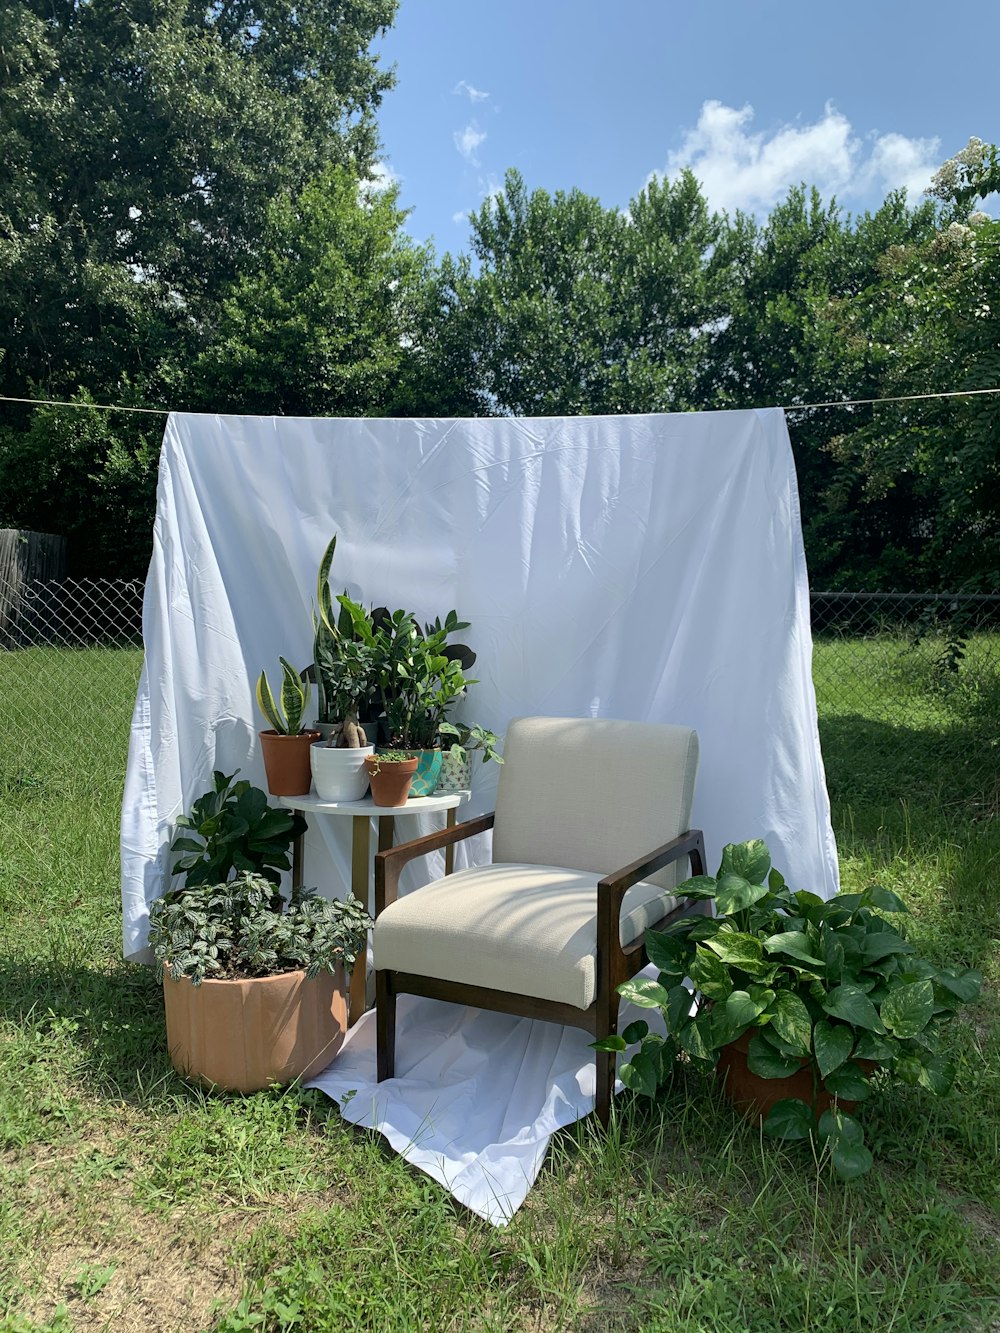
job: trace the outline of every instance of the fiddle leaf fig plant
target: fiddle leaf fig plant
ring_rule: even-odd
[[[213,775],[213,788],[194,801],[189,814],[180,816],[177,821],[179,832],[169,849],[175,858],[171,874],[184,874],[186,887],[219,883],[239,873],[251,872],[264,877],[273,885],[279,884],[281,871],[290,869],[289,850],[295,838],[305,831],[306,821],[300,813],[269,806],[266,794],[246,780],[236,781],[237,771],[230,776],[216,770]]]
[[[835,1170],[845,1180],[864,1173],[872,1164],[861,1125],[841,1104],[866,1100],[875,1071],[942,1096],[951,1087],[956,1071],[941,1042],[944,1027],[961,1005],[979,997],[983,977],[974,969],[937,966],[920,957],[893,920],[908,910],[895,894],[879,886],[825,900],[811,892],[790,890],[762,840],[727,845],[717,876],[695,876],[677,887],[677,896],[713,903],[715,915],[685,917],[663,932],[647,931],[646,946],[659,978],[634,978],[617,989],[635,1005],[661,1011],[667,1036],[654,1033],[643,1019],[595,1046],[620,1052],[639,1047],[619,1069],[624,1084],[651,1098],[669,1078],[679,1052],[695,1066],[711,1071],[724,1047],[749,1034],[748,1070],[765,1080],[787,1077],[806,1067],[812,1075],[813,1099],[786,1098],[775,1104],[762,1123],[766,1132],[781,1139],[816,1139],[828,1145]],[[833,1100],[829,1110],[821,1110],[821,1092]]]
[[[341,964],[349,973],[365,946],[372,919],[358,900],[329,901],[318,896],[314,889],[293,888],[287,904],[270,880],[248,871],[227,882],[193,885],[169,891],[150,907],[149,942],[160,968],[168,970],[174,981],[187,976],[196,987],[206,979],[220,980],[269,976],[301,969],[311,978],[324,971],[333,973]]]

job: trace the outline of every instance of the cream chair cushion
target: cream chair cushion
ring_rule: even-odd
[[[495,989],[589,1008],[596,996],[596,910],[598,873],[545,864],[495,864],[463,870],[402,897],[379,914],[374,931],[374,967]],[[620,920],[621,944],[629,945],[675,906],[675,899],[656,886],[643,882],[626,893]],[[654,847],[633,848],[633,859]]]

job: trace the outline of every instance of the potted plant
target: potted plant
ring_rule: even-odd
[[[369,621],[362,608],[343,595],[337,599],[350,615],[357,635],[371,646],[378,669],[379,689],[388,749],[416,754],[419,761],[412,787],[412,796],[429,795],[434,791],[441,765],[440,731],[450,709],[463,697],[468,686],[477,682],[464,675],[475,661],[475,653],[465,645],[446,642],[452,634],[468,626],[450,610],[443,623],[438,619],[421,629],[411,612],[376,612]]]
[[[718,876],[698,876],[678,886],[676,894],[712,903],[715,916],[685,918],[664,932],[646,932],[649,959],[659,970],[659,979],[635,978],[617,989],[637,1005],[662,1010],[667,1037],[654,1034],[641,1019],[599,1047],[624,1051],[637,1042],[640,1049],[619,1070],[625,1084],[651,1097],[668,1077],[679,1051],[696,1066],[722,1071],[729,1095],[762,1121],[765,1131],[780,1139],[816,1139],[828,1145],[836,1173],[847,1180],[868,1170],[872,1159],[852,1109],[869,1096],[872,1077],[892,1078],[942,1096],[952,1085],[955,1069],[941,1047],[942,1029],[960,1007],[978,996],[983,978],[976,970],[937,966],[920,957],[891,919],[907,909],[896,895],[878,886],[825,900],[808,891],[792,891],[771,864],[767,846],[758,840],[726,846]]]
[[[364,761],[365,770],[370,784],[373,803],[378,806],[397,807],[404,805],[410,796],[412,784],[418,767],[419,757],[407,752],[385,750],[367,757]]]
[[[149,941],[162,974],[168,1045],[173,1065],[183,1076],[227,1090],[245,1093],[316,1074],[330,1063],[342,1044],[347,1024],[346,975],[365,946],[371,919],[356,898],[334,903],[318,897],[314,891],[295,887],[286,903],[270,879],[247,870],[228,882],[191,884],[170,891],[151,905]]]
[[[475,753],[481,753],[484,764],[492,760],[500,764],[504,762],[496,747],[500,744],[500,736],[480,726],[445,721],[440,724],[439,730],[443,741],[454,736],[454,741],[443,753],[441,770],[437,786],[439,792],[448,793],[472,789],[472,760]]]
[[[336,661],[331,664],[327,679],[328,699],[333,700],[331,709],[341,720],[327,728],[327,739],[314,742],[310,750],[313,780],[320,799],[331,801],[360,801],[369,786],[363,760],[375,751],[366,729],[358,720],[358,701],[372,673],[375,657],[373,647],[364,641],[346,640],[341,643]]]
[[[189,814],[180,816],[177,821],[179,832],[170,849],[175,858],[171,874],[184,874],[187,887],[224,881],[241,872],[251,872],[263,876],[277,887],[282,872],[291,869],[289,850],[294,840],[306,831],[306,820],[300,813],[269,806],[265,793],[245,779],[236,781],[237,771],[230,776],[216,770],[213,774],[213,788],[194,801]]]
[[[256,688],[257,704],[272,727],[259,733],[269,790],[274,795],[299,795],[309,793],[311,782],[310,745],[321,737],[319,731],[305,730],[302,725],[310,693],[310,683],[285,658],[279,658],[283,674],[280,702],[276,701],[264,671],[260,675]]]
[[[337,616],[329,577],[338,539],[334,534],[323,555],[317,576],[317,603],[313,613],[313,665],[306,671],[313,676],[317,687],[318,717],[315,726],[326,740],[333,736],[336,748],[355,748],[376,742],[377,718],[380,708],[378,684],[378,665],[372,650],[373,617],[385,611],[367,613],[359,604],[351,603],[352,612],[342,605]]]

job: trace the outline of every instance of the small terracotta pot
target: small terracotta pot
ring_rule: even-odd
[[[765,1079],[749,1070],[747,1062],[749,1043],[756,1030],[750,1029],[720,1051],[716,1072],[722,1080],[725,1096],[749,1117],[763,1120],[777,1102],[790,1098],[798,1099],[813,1107],[817,1118],[833,1104],[833,1098],[820,1086],[814,1102],[813,1078],[810,1063],[805,1059],[797,1072],[784,1078]],[[849,1114],[856,1110],[857,1102],[837,1098],[837,1104],[841,1110]],[[876,1067],[871,1061],[858,1061],[867,1075]]]
[[[343,1043],[347,1020],[346,983],[342,967],[334,974],[323,972],[311,979],[301,970],[261,978],[205,981],[196,988],[187,977],[175,982],[165,969],[163,979],[168,1048],[173,1065],[182,1076],[230,1091],[246,1093],[317,1074],[331,1062]]]
[[[305,795],[309,793],[312,779],[311,771],[310,746],[321,737],[318,731],[307,731],[291,736],[281,734],[273,730],[263,730],[259,734],[268,787],[271,794],[277,796]]]
[[[413,778],[419,762],[416,757],[394,762],[380,762],[380,756],[376,754],[365,758],[365,769],[368,775],[373,803],[378,806],[395,807],[404,805],[408,799]]]

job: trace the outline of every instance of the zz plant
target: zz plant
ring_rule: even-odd
[[[204,980],[264,977],[301,969],[311,978],[323,971],[334,972],[340,964],[349,972],[365,945],[372,921],[362,904],[352,897],[340,902],[323,899],[313,889],[294,888],[287,904],[270,880],[249,871],[223,883],[193,885],[170,891],[151,905],[149,941],[157,962],[175,981],[187,976],[196,987]]]
[[[786,1078],[806,1066],[812,1074],[813,1104],[791,1097],[775,1104],[762,1124],[767,1133],[787,1141],[814,1138],[828,1145],[836,1172],[846,1180],[865,1173],[872,1162],[861,1125],[840,1103],[866,1100],[875,1070],[940,1096],[951,1088],[956,1069],[941,1046],[942,1029],[960,1006],[978,997],[983,979],[977,970],[937,966],[920,957],[891,919],[907,910],[896,895],[879,886],[825,900],[808,891],[793,892],[771,862],[767,845],[757,840],[726,846],[717,876],[695,876],[679,886],[676,894],[712,903],[716,915],[686,917],[664,932],[646,932],[649,959],[659,970],[658,980],[638,977],[619,986],[619,994],[639,1006],[662,1011],[667,1036],[654,1033],[643,1019],[629,1025],[622,1034],[597,1043],[598,1049],[622,1051],[639,1046],[620,1070],[623,1083],[651,1098],[668,1079],[680,1052],[697,1068],[713,1069],[723,1048],[749,1032],[748,1068],[762,1079]],[[816,1117],[820,1091],[832,1098],[832,1106]]]

